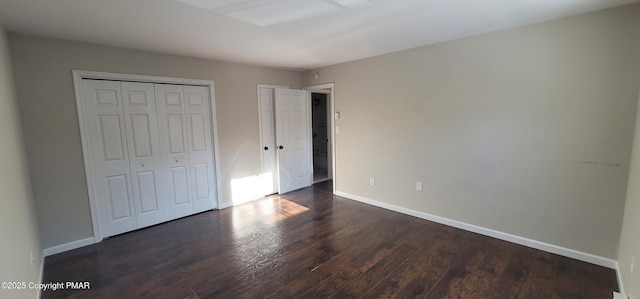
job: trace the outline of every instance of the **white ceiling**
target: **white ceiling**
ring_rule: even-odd
[[[36,35],[196,57],[292,69],[308,69],[382,54],[481,33],[632,3],[639,0],[0,0],[0,18],[7,30]]]

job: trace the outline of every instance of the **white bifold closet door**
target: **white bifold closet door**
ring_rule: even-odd
[[[124,114],[132,182],[137,224],[137,228],[153,225],[165,221],[167,217],[166,201],[164,197],[165,193],[162,184],[162,159],[159,142],[155,99],[153,85],[148,83],[136,83],[122,82],[121,87],[124,100]]]
[[[83,79],[84,104],[87,124],[91,164],[91,172],[99,226],[103,237],[111,236],[213,208],[216,195],[212,147],[210,106],[208,88],[204,87]]]
[[[156,84],[155,88],[157,101],[160,138],[160,142],[166,174],[164,184],[167,188],[167,202],[169,206],[169,217],[173,219],[208,210],[213,208],[211,199],[212,195],[216,193],[214,179],[212,175],[214,169],[211,137],[209,96],[207,87]]]
[[[85,107],[88,124],[95,196],[97,200],[99,224],[105,236],[110,236],[165,221],[167,213],[162,195],[160,150],[157,135],[157,122],[155,110],[155,98],[152,84],[131,83],[94,80],[83,80]]]

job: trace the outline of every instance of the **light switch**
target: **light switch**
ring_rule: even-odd
[[[418,191],[422,191],[423,189],[423,183],[421,182],[416,182],[416,190]]]
[[[335,112],[335,118],[336,120],[340,119],[340,112]]]

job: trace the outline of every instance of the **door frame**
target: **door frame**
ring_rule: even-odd
[[[148,83],[156,83],[203,86],[209,89],[211,108],[211,117],[213,152],[214,169],[216,178],[215,210],[220,208],[221,192],[221,188],[220,164],[218,143],[217,118],[215,101],[214,82],[209,80],[188,79],[169,77],[163,77],[115,73],[101,72],[78,70],[73,70],[72,73],[81,140],[82,151],[83,155],[86,181],[93,228],[93,243],[98,243],[104,238],[98,222],[98,214],[96,198],[94,187],[93,168],[89,143],[88,121],[86,118],[83,93],[82,79],[91,79],[121,81]]]
[[[330,162],[332,182],[332,193],[335,193],[336,189],[336,150],[335,127],[335,82],[330,82],[332,83],[328,83],[303,87],[303,90],[309,91],[309,94],[314,93],[327,93],[327,90],[329,90],[328,95],[328,99],[330,107],[330,139],[330,146],[331,162]],[[311,101],[311,96],[309,96],[309,101]]]
[[[333,179],[333,175],[332,171],[333,167],[332,163],[329,162],[332,161],[332,156],[331,147],[333,143],[330,137],[331,135],[331,127],[330,125],[332,120],[331,116],[332,114],[330,109],[327,109],[325,116],[327,120],[327,135],[328,139],[327,144],[327,152],[328,150],[327,157],[327,168],[329,179]],[[331,91],[324,89],[320,90],[309,90],[309,95],[311,98],[313,94],[324,94],[327,96],[325,105],[330,104]],[[313,114],[313,108],[312,97],[311,101],[310,113]],[[312,122],[311,127],[313,131],[313,124]],[[312,162],[312,171],[314,165]],[[312,147],[312,154],[313,152],[313,145]]]
[[[258,113],[259,135],[259,142],[260,142],[258,150],[260,151],[261,170],[261,174],[263,174],[265,170],[264,167],[264,159],[263,150],[264,142],[263,137],[262,116],[262,107],[260,95],[260,88],[266,88],[273,89],[275,94],[275,90],[277,88],[289,89],[289,86],[285,86],[264,84],[257,84],[257,89]],[[272,174],[274,189],[273,192],[278,193],[276,186],[277,181],[277,174]],[[276,167],[277,165],[277,159],[278,155],[276,150]],[[274,125],[274,135],[275,133],[275,123]],[[275,103],[275,95],[274,96],[274,105]],[[274,121],[275,119],[275,110],[274,113]],[[261,196],[269,195],[270,194],[265,194]]]

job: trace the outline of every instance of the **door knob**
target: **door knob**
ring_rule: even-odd
[[[285,148],[281,145],[277,148],[282,149],[283,149]]]
[[[265,151],[269,149],[266,145],[264,148]]]
[[[145,167],[145,164],[141,164],[141,167]]]
[[[174,161],[177,163],[180,161],[177,159]]]

